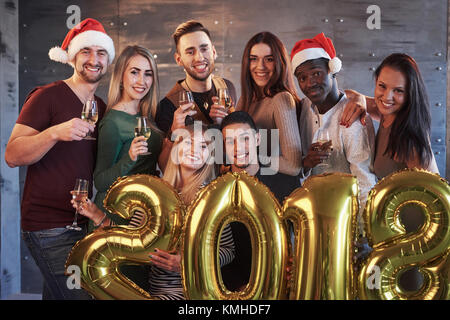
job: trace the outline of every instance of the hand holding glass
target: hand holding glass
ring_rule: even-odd
[[[193,96],[191,91],[187,91],[183,90],[179,92],[179,106],[194,102]]]
[[[193,104],[190,109],[193,110],[195,110],[194,101],[193,96],[191,91],[187,91],[183,90],[179,93],[179,106],[181,106],[189,103],[193,103]],[[188,115],[187,115],[185,119],[185,126],[192,124],[193,124],[194,120],[192,116]]]
[[[144,136],[147,140],[150,138],[151,134],[151,129],[148,123],[148,118],[144,117],[137,117],[137,125],[135,128],[135,137],[142,136]],[[147,151],[148,152],[140,153],[140,155],[149,155],[152,153]]]
[[[225,107],[226,112],[230,114],[230,110],[233,105],[233,102],[230,96],[227,88],[219,88],[218,90],[219,104]]]
[[[98,113],[97,104],[95,100],[91,99],[87,100],[83,107],[82,111],[81,118],[82,119],[92,124],[96,123],[98,119]],[[96,138],[92,137],[90,132],[88,132],[88,133],[84,138],[84,139],[89,140],[96,140]]]
[[[78,212],[82,204],[87,201],[88,195],[88,188],[89,184],[88,180],[80,179],[76,179],[74,190],[71,191],[72,197],[75,203],[76,207],[75,216],[72,225],[67,225],[66,228],[72,230],[81,231],[82,229],[78,226],[77,222]]]
[[[319,129],[317,133],[317,135],[316,142],[320,144],[320,148],[319,146],[320,151],[325,152],[329,152],[327,153],[331,154],[333,148],[332,147],[332,141],[331,141],[329,133],[327,129]],[[319,164],[316,166],[320,167],[325,167],[329,166],[328,160],[324,160]]]

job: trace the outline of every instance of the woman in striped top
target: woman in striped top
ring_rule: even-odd
[[[213,180],[216,176],[214,161],[211,161],[212,153],[209,147],[210,140],[207,133],[205,125],[199,125],[189,126],[181,130],[174,142],[169,160],[164,173],[163,179],[172,185],[179,193],[184,203],[188,205],[194,200],[199,190]],[[165,300],[176,300],[185,299],[180,272],[180,265],[181,257],[180,253],[171,253],[157,249],[150,256],[152,263],[153,263],[150,275],[150,294],[155,297]],[[231,262],[234,258],[234,244],[230,224],[224,230],[220,239],[219,254],[220,265],[223,266]]]

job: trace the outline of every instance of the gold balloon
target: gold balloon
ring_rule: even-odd
[[[123,226],[108,227],[90,234],[75,244],[66,262],[66,268],[71,265],[77,265],[81,270],[81,286],[97,299],[153,299],[148,293],[124,276],[119,270],[120,266],[124,264],[150,264],[149,253],[155,248],[160,248],[168,251],[175,249],[180,237],[184,212],[180,198],[173,188],[166,182],[154,176],[141,174],[118,179],[110,188],[104,200],[104,207],[109,211],[120,216],[125,219],[130,219],[136,210],[144,212],[145,223],[139,228]]]
[[[373,246],[373,251],[363,264],[359,277],[359,295],[361,299],[450,299],[450,263],[449,259],[450,247],[450,190],[448,182],[437,175],[424,170],[412,169],[407,169],[390,175],[379,182],[370,192],[366,206],[365,219],[369,241]],[[406,233],[400,219],[400,212],[403,207],[410,204],[415,204],[421,208],[425,217],[425,224],[416,232]],[[399,284],[399,279],[402,273],[412,267],[418,267],[424,278],[424,283],[420,290],[414,292],[403,290]]]
[[[289,299],[309,300],[314,299],[336,299],[341,300],[354,299],[356,295],[356,285],[352,262],[357,223],[356,219],[358,211],[358,187],[356,178],[348,174],[340,173],[334,173],[313,176],[307,179],[302,188],[297,189],[285,200],[283,208],[285,221],[291,221],[294,227],[295,247],[293,254],[293,274]]]
[[[279,204],[269,189],[255,178],[243,173],[229,173],[218,178],[202,190],[198,197],[188,209],[183,239],[183,250],[182,266],[183,284],[186,296],[190,299],[282,299],[287,297],[285,268],[287,260],[287,242],[281,219],[281,212]],[[252,244],[252,264],[249,282],[245,288],[237,292],[231,292],[224,285],[221,276],[218,255],[218,249],[221,233],[226,225],[234,221],[242,222],[249,231]]]

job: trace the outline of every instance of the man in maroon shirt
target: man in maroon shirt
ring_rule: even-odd
[[[88,299],[89,295],[68,279],[65,275],[65,264],[68,254],[75,243],[86,235],[86,220],[81,217],[78,221],[83,231],[67,229],[74,219],[74,212],[70,201],[76,178],[90,180],[89,197],[92,197],[92,176],[95,164],[97,144],[95,140],[83,139],[89,131],[93,132],[92,136],[96,137],[95,125],[81,119],[83,105],[88,100],[93,99],[97,100],[99,121],[104,114],[106,106],[102,100],[94,95],[100,80],[105,74],[115,55],[113,42],[99,22],[93,19],[86,19],[69,31],[61,47],[52,48],[49,53],[51,60],[70,64],[74,69],[73,75],[67,79],[36,88],[28,95],[13,130],[5,152],[5,160],[10,167],[28,166],[21,208],[21,224],[23,237],[44,278],[43,299]]]

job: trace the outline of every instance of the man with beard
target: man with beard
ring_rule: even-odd
[[[73,75],[67,79],[36,88],[28,95],[10,137],[5,154],[5,160],[10,167],[28,166],[21,208],[21,218],[22,236],[44,278],[43,299],[86,299],[90,297],[81,289],[72,289],[68,287],[68,277],[64,275],[67,256],[75,243],[86,235],[86,218],[80,217],[78,224],[82,227],[82,231],[68,229],[66,226],[72,224],[74,217],[70,191],[74,188],[76,178],[89,180],[89,197],[92,197],[92,176],[95,164],[97,144],[95,140],[83,139],[89,132],[93,132],[92,136],[97,136],[95,125],[81,119],[82,108],[86,101],[95,99],[98,106],[98,118],[101,119],[106,108],[105,102],[94,95],[100,80],[105,74],[109,65],[113,61],[115,53],[113,41],[106,33],[102,25],[94,19],[86,19],[69,31],[61,47],[52,48],[49,52],[50,59],[71,65],[74,69]]]
[[[360,208],[364,208],[368,193],[377,181],[370,169],[373,152],[370,141],[374,141],[373,126],[369,118],[366,126],[362,126],[359,122],[347,127],[340,125],[343,111],[348,101],[345,93],[339,90],[335,74],[341,70],[341,62],[336,56],[335,49],[331,40],[322,33],[311,39],[300,40],[296,43],[291,53],[292,66],[300,88],[306,97],[302,102],[299,124],[302,143],[303,165],[302,172],[303,178],[311,174],[315,175],[326,172],[338,172],[351,173],[357,177],[360,190]],[[329,135],[329,142],[322,144],[318,139],[318,134],[320,130],[327,130]],[[327,166],[318,166],[326,160]]]
[[[227,114],[224,106],[219,105],[217,97],[219,88],[228,88],[232,100],[236,103],[236,95],[234,86],[230,81],[213,75],[214,67],[214,62],[217,56],[215,48],[212,43],[209,31],[199,22],[191,20],[179,25],[172,36],[175,42],[176,50],[174,57],[177,64],[185,69],[186,79],[179,80],[160,103],[156,116],[156,122],[159,128],[168,134],[168,138],[171,139],[171,133],[180,128],[184,128],[186,124],[195,120],[199,120],[206,124],[218,124]],[[188,103],[180,106],[179,95],[183,91],[188,91],[192,92],[195,103]]]

